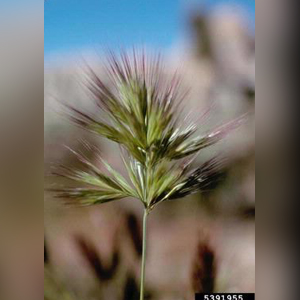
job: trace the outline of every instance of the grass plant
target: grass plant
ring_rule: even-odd
[[[195,156],[204,149],[218,142],[232,130],[238,126],[243,118],[238,119],[205,133],[200,134],[196,123],[190,122],[187,116],[184,122],[182,114],[187,94],[181,84],[180,77],[176,74],[170,77],[165,75],[162,61],[159,55],[155,56],[149,56],[144,53],[133,50],[132,53],[122,53],[118,55],[110,52],[105,69],[106,74],[102,79],[89,66],[86,78],[86,85],[95,101],[97,109],[92,113],[87,112],[66,104],[68,117],[76,124],[87,130],[116,143],[120,146],[120,154],[127,172],[128,176],[123,176],[102,158],[97,147],[86,144],[88,150],[95,152],[106,171],[100,170],[97,163],[91,161],[82,154],[71,150],[82,164],[82,168],[75,169],[67,166],[60,166],[56,174],[72,180],[78,184],[74,186],[55,189],[57,197],[64,199],[67,204],[84,205],[82,206],[101,204],[126,198],[136,198],[144,207],[143,222],[142,255],[141,269],[140,300],[144,300],[147,239],[147,218],[156,206],[165,201],[173,201],[199,191],[208,184],[210,176],[219,166],[219,160],[211,159],[195,169],[191,169],[191,165]]]

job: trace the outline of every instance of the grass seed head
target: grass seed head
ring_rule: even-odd
[[[162,201],[184,197],[197,191],[208,181],[208,176],[217,165],[215,160],[210,161],[191,172],[187,172],[192,161],[190,157],[205,148],[215,144],[240,124],[243,118],[234,121],[201,135],[197,134],[197,125],[192,123],[183,125],[180,121],[182,108],[181,104],[185,100],[187,93],[182,87],[179,76],[175,73],[172,77],[165,76],[161,56],[149,56],[144,53],[133,50],[132,54],[122,52],[119,56],[110,52],[105,68],[106,74],[105,81],[94,72],[92,68],[88,67],[87,80],[87,87],[95,101],[98,110],[91,114],[69,105],[66,106],[69,118],[75,123],[85,129],[119,144],[122,149],[121,153],[128,175],[127,180],[102,159],[102,164],[107,168],[107,175],[100,171],[94,164],[82,155],[72,151],[77,156],[83,167],[79,170],[65,167],[61,167],[57,174],[84,185],[83,187],[73,187],[56,189],[57,196],[82,205],[92,205],[131,197],[139,199],[149,211]]]

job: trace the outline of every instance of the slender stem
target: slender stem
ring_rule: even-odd
[[[144,300],[144,293],[145,277],[145,273],[146,255],[146,250],[147,244],[146,246],[147,232],[147,219],[148,213],[149,213],[147,208],[144,209],[143,224],[143,236],[142,253],[141,272],[140,294],[140,300]]]

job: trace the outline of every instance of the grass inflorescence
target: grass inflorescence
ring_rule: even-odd
[[[159,203],[184,197],[200,190],[208,184],[210,174],[214,174],[219,165],[217,159],[212,159],[195,169],[191,170],[193,159],[201,150],[210,146],[219,141],[233,129],[239,125],[243,118],[238,119],[200,135],[196,123],[185,124],[181,123],[183,107],[187,94],[186,90],[182,87],[180,78],[176,73],[170,77],[166,76],[160,56],[148,56],[143,52],[133,50],[132,54],[123,53],[118,56],[113,53],[109,54],[107,64],[105,68],[106,75],[104,79],[100,78],[92,68],[88,67],[86,86],[94,99],[97,109],[94,113],[88,113],[73,106],[66,105],[68,117],[77,125],[95,134],[106,138],[120,145],[120,155],[124,163],[128,176],[124,177],[101,157],[96,147],[86,144],[87,149],[96,153],[105,169],[105,173],[98,168],[96,163],[89,160],[82,154],[71,150],[82,164],[82,168],[78,169],[61,166],[56,174],[77,182],[79,186],[65,187],[56,189],[57,197],[65,199],[67,203],[82,205],[91,205],[104,203],[129,197],[138,199],[145,207],[143,230],[143,243],[140,299],[144,299],[145,258],[146,254],[146,223],[148,215]]]

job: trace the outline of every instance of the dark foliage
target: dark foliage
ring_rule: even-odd
[[[116,248],[113,253],[111,265],[108,267],[104,267],[104,266],[98,253],[96,249],[90,244],[80,237],[76,237],[76,241],[83,255],[96,276],[99,280],[100,281],[105,281],[113,279],[117,271],[119,264],[120,259],[118,250]]]
[[[192,287],[194,292],[203,293],[213,293],[215,288],[216,272],[217,272],[215,254],[210,245],[206,242],[199,242],[195,259],[193,264],[192,275],[191,277],[192,281]]]

